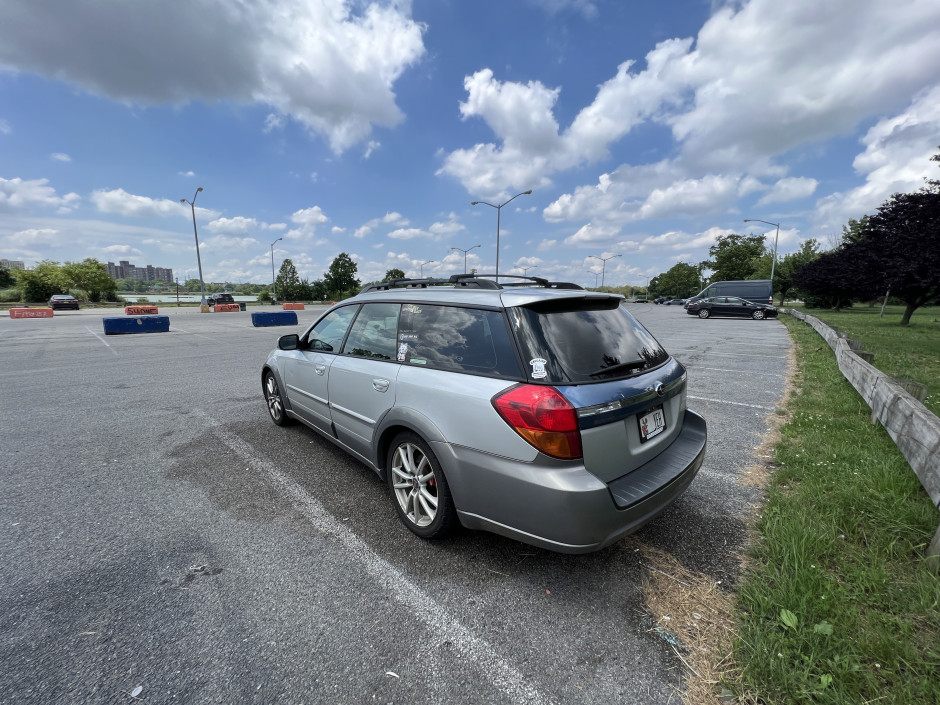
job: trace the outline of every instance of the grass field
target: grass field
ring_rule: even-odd
[[[816,309],[799,309],[822,320],[842,332],[848,337],[862,341],[864,349],[875,353],[874,366],[890,376],[904,378],[926,385],[928,389],[928,398],[925,404],[934,414],[940,416],[940,307],[935,306],[918,309],[914,314],[908,327],[899,325],[904,308],[900,306],[887,306],[882,318],[879,306],[872,308],[862,304],[857,304],[851,308],[839,311]]]
[[[757,523],[758,535],[739,593],[736,641],[733,656],[739,675],[725,684],[747,703],[893,704],[940,703],[940,578],[924,563],[924,552],[940,522],[940,515],[886,432],[869,421],[870,410],[838,370],[832,351],[812,328],[789,316],[782,316],[797,349],[797,373],[773,461],[774,468],[766,504]],[[881,320],[878,309],[856,308],[844,312],[807,311],[864,343],[864,348],[876,352],[875,365],[892,376],[902,376],[935,387],[940,375],[940,309],[932,308],[917,314],[908,328],[899,326],[900,312],[891,308]],[[930,389],[934,410],[938,391]]]

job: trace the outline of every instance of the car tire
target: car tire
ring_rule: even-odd
[[[698,313],[698,317],[702,319],[706,319],[710,317],[710,311],[707,309],[701,309]]]
[[[408,431],[397,435],[391,445],[386,465],[388,484],[393,495],[396,511],[403,522],[414,534],[427,539],[439,539],[451,533],[458,523],[457,517],[447,482],[439,462],[427,443],[415,433]]]
[[[763,310],[757,309],[759,310],[755,310],[752,314],[752,318],[756,320],[761,320],[765,318],[765,315]]]
[[[290,425],[293,420],[287,416],[283,397],[282,397],[276,377],[273,373],[267,372],[264,377],[263,384],[264,395],[270,417],[274,424],[281,426]]]

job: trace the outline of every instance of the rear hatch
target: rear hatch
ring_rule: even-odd
[[[584,465],[589,472],[608,483],[622,477],[655,458],[678,437],[685,419],[686,401],[686,371],[625,308],[622,297],[581,293],[526,301],[507,309],[530,384],[552,385],[576,408],[582,443]]]

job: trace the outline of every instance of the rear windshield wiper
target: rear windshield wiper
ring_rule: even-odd
[[[636,360],[636,361],[614,364],[591,373],[589,376],[600,376],[618,371],[641,369],[647,366],[647,361],[643,360]]]

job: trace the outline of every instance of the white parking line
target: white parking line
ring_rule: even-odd
[[[94,336],[101,342],[116,356],[121,356],[101,335],[94,331],[89,327],[85,326],[86,330]]]
[[[525,677],[497,653],[489,643],[475,636],[393,565],[373,552],[369,546],[328,512],[321,503],[307,493],[300,485],[255,454],[251,446],[236,435],[218,426],[216,419],[201,411],[195,411],[211,428],[211,432],[259,474],[267,475],[291,503],[302,512],[315,528],[334,539],[347,550],[347,555],[360,561],[366,572],[379,583],[414,616],[425,623],[440,650],[445,648],[445,642],[449,642],[463,657],[472,661],[512,703],[550,703],[548,698],[526,682]]]
[[[724,404],[745,407],[758,409],[770,412],[775,411],[777,407],[769,407],[761,405],[749,404],[718,399],[706,398],[689,395],[688,394],[687,399],[712,403]]]

